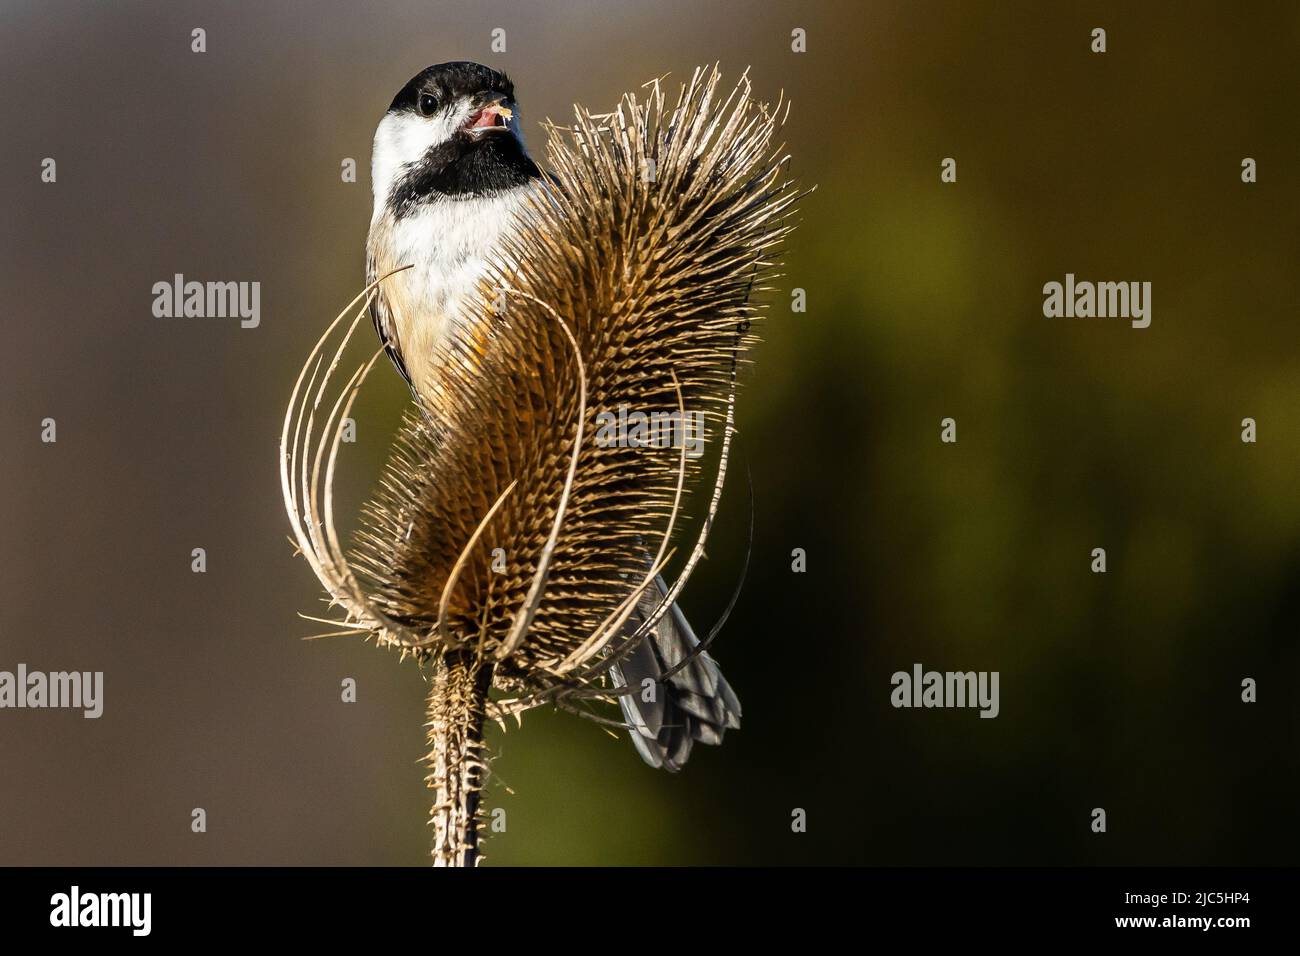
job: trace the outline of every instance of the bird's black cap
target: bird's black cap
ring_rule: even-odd
[[[431,66],[416,75],[396,94],[389,108],[389,112],[417,111],[419,96],[424,93],[432,93],[442,105],[460,96],[486,92],[497,92],[512,100],[514,96],[514,85],[506,75],[483,65],[468,61],[452,61]]]

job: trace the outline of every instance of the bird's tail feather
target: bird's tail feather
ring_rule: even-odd
[[[696,650],[700,643],[678,606],[674,603],[645,638],[610,672],[616,686],[635,688],[619,698],[635,748],[650,766],[676,772],[685,764],[695,741],[719,745],[726,730],[740,727],[741,704],[710,654]],[[627,621],[630,634],[651,615],[667,591],[663,578],[656,578],[656,588],[648,590],[635,613]],[[663,676],[689,657],[689,661],[665,680]]]

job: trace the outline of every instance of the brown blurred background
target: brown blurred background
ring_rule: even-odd
[[[423,681],[416,668],[349,638],[304,643],[321,590],[287,542],[275,465],[279,426],[294,375],[321,328],[362,285],[371,133],[395,90],[427,64],[465,57],[507,70],[516,81],[534,152],[575,100],[598,107],[654,76],[718,60],[730,76],[750,65],[759,94],[793,98],[788,138],[798,176],[817,185],[788,254],[787,286],[807,289],[806,315],[778,296],[741,403],[739,453],[753,475],[757,530],[749,582],[715,650],[745,703],[745,727],[674,777],[644,767],[628,742],[574,717],[538,712],[496,743],[491,805],[506,807],[508,830],[488,844],[488,863],[1247,863],[1296,861],[1300,406],[1300,13],[1295,5],[790,2],[349,3],[4,3],[0,35],[1,379],[0,668],[104,670],[106,714],[0,710],[0,864],[424,864]],[[1001,715],[891,709],[889,675],[912,666],[1001,671]],[[1153,324],[1042,317],[1042,286],[1069,271],[1083,279],[1152,281]],[[234,320],[153,318],[151,286],[179,272],[193,279],[262,282],[262,325],[245,330]],[[711,548],[684,604],[701,628],[722,610],[740,567],[749,509],[737,468]],[[376,473],[405,394],[388,370],[369,387],[348,461],[353,505]],[[1091,548],[1107,548],[1109,573],[1089,573]],[[1107,808],[1109,833],[1089,832],[1091,808]],[[958,420],[958,444],[938,442],[944,416]],[[1259,703],[1240,703],[1242,678],[1259,680]],[[958,183],[940,184],[940,159],[957,159]],[[809,833],[789,832],[793,807],[808,810]],[[358,703],[340,703],[342,678],[358,679]],[[207,809],[208,833],[190,833],[191,808]],[[1245,416],[1259,421],[1258,444],[1239,441]],[[40,183],[42,158],[57,159],[57,184]],[[208,573],[190,573],[193,547],[207,549]],[[1088,50],[1095,26],[1109,32],[1104,56]],[[57,419],[57,444],[39,442],[44,417]],[[343,158],[358,160],[358,183],[340,182]],[[790,52],[792,28],[807,29],[808,52]],[[1240,182],[1245,156],[1258,160],[1259,182]],[[207,29],[207,53],[190,52],[192,28]],[[507,53],[489,51],[494,27],[507,30]],[[807,549],[807,573],[790,572],[794,547]]]

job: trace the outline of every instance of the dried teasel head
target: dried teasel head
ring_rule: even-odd
[[[353,550],[345,552],[332,519],[331,490],[344,418],[379,352],[337,386],[338,368],[373,285],[336,319],[305,364],[286,415],[282,484],[298,544],[344,616],[341,632],[367,634],[433,665],[430,728],[436,861],[471,862],[477,793],[483,770],[481,723],[549,702],[563,706],[617,695],[607,673],[667,612],[699,560],[721,494],[732,439],[738,367],[755,340],[750,327],[776,270],[775,256],[797,196],[777,134],[783,111],[754,101],[746,76],[727,93],[716,69],[697,71],[672,99],[657,80],[604,115],[578,108],[572,127],[550,126],[545,164],[554,180],[538,194],[482,283],[482,309],[469,334],[449,342],[439,360],[441,375],[404,421],[376,495],[366,504]],[[628,412],[700,420],[717,453],[707,474],[682,440],[651,448],[602,439],[601,429]],[[706,513],[692,540],[683,536],[683,502],[692,492],[706,498]],[[663,598],[652,585],[678,550],[681,570]],[[489,701],[491,687],[507,695]]]

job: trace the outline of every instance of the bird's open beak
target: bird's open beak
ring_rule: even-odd
[[[475,108],[462,128],[467,133],[476,138],[498,132],[510,132],[510,122],[513,118],[513,110],[507,97],[503,94],[492,92],[482,92],[474,97]]]

